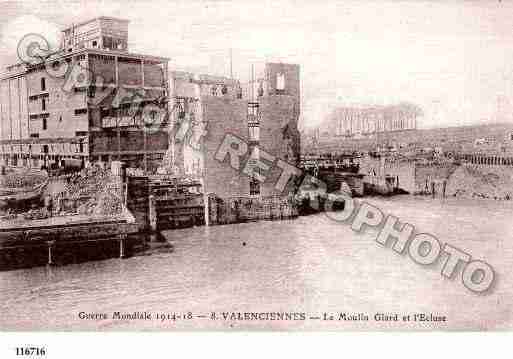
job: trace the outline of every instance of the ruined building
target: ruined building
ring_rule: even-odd
[[[235,136],[248,144],[247,155],[240,159],[243,166],[262,159],[263,151],[292,165],[298,165],[300,152],[300,136],[297,126],[300,110],[300,70],[298,65],[278,63],[267,63],[263,73],[247,84],[242,84],[235,79],[179,72],[172,73],[170,77],[170,99],[173,109],[172,114],[176,130],[172,155],[175,166],[186,174],[200,179],[203,183],[205,193],[214,193],[220,197],[237,196],[267,196],[284,194],[274,187],[282,171],[274,166],[266,175],[266,180],[262,182],[231,167],[228,159],[222,163],[215,158],[218,149],[227,135]]]
[[[81,167],[93,162],[106,164],[118,159],[130,167],[155,172],[158,168],[171,173],[196,177],[202,181],[206,193],[215,193],[220,196],[247,195],[264,196],[276,194],[274,185],[282,170],[273,167],[264,184],[213,158],[225,135],[231,134],[248,143],[249,152],[242,162],[251,165],[261,159],[258,151],[263,150],[293,166],[299,163],[300,139],[297,124],[300,112],[300,72],[298,64],[267,63],[262,74],[258,74],[246,85],[235,79],[182,72],[168,72],[168,58],[130,53],[128,47],[128,21],[109,17],[99,17],[63,29],[61,49],[54,53],[44,53],[37,56],[20,56],[21,63],[10,66],[0,78],[0,164],[21,167],[65,167],[69,165]],[[30,39],[29,43],[43,41],[38,49],[46,49],[43,38]],[[31,49],[26,49],[25,55],[32,53]]]
[[[136,54],[128,52],[128,21],[109,17],[99,17],[64,29],[62,35],[62,47],[58,52],[30,58],[22,58],[20,63],[7,67],[7,71],[0,77],[0,163],[12,166],[41,167],[62,166],[71,163],[84,167],[89,162],[108,162],[119,159],[134,167],[154,169],[162,159],[169,145],[165,123],[168,98],[168,58]],[[20,49],[26,52],[30,54],[29,49]],[[44,43],[39,49],[45,49]]]

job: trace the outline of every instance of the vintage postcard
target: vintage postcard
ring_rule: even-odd
[[[0,1],[0,331],[355,331],[510,331],[513,326],[513,4],[503,1],[452,2],[426,1],[130,1],[125,0]],[[45,347],[17,347],[17,356],[45,356]]]

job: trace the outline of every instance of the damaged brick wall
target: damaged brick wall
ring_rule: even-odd
[[[207,121],[207,133],[203,140],[204,146],[203,151],[205,158],[205,168],[204,179],[205,189],[207,193],[215,193],[218,197],[243,196],[249,194],[249,178],[230,166],[230,160],[228,155],[223,163],[215,159],[216,152],[227,134],[232,134],[246,141],[248,135],[247,120],[247,102],[244,100],[231,100],[218,97],[202,97],[202,108],[205,120]],[[245,164],[244,159],[240,163]]]

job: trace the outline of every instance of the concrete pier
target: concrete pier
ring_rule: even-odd
[[[132,218],[121,217],[117,218],[99,218],[95,219],[80,215],[53,217],[51,219],[18,221],[8,221],[0,222],[0,269],[11,269],[45,265],[53,266],[57,263],[73,263],[77,261],[111,258],[126,258],[137,240],[134,236],[134,241],[128,242],[128,234],[137,233],[139,228]]]

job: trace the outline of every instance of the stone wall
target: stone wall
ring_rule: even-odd
[[[239,197],[221,198],[213,196],[209,196],[209,224],[213,225],[239,223],[244,222],[262,220],[278,220],[294,218],[298,216],[298,207],[296,202],[290,197],[277,197],[277,196],[253,198],[249,197]]]
[[[364,157],[360,163],[360,173],[366,175],[378,177],[390,176],[396,178],[396,186],[400,189],[412,194],[424,192],[430,188],[431,182],[440,183],[447,180],[458,167],[458,165],[447,162],[435,162],[424,164],[409,160],[395,160],[387,157],[382,165],[380,158]]]
[[[389,176],[394,177],[396,186],[400,189],[410,193],[415,193],[417,189],[416,182],[416,164],[412,161],[397,161],[389,159],[385,159],[366,157],[361,159],[359,173],[363,174],[367,176],[380,178],[384,181],[385,176]],[[364,182],[368,182],[368,178],[364,178]]]

